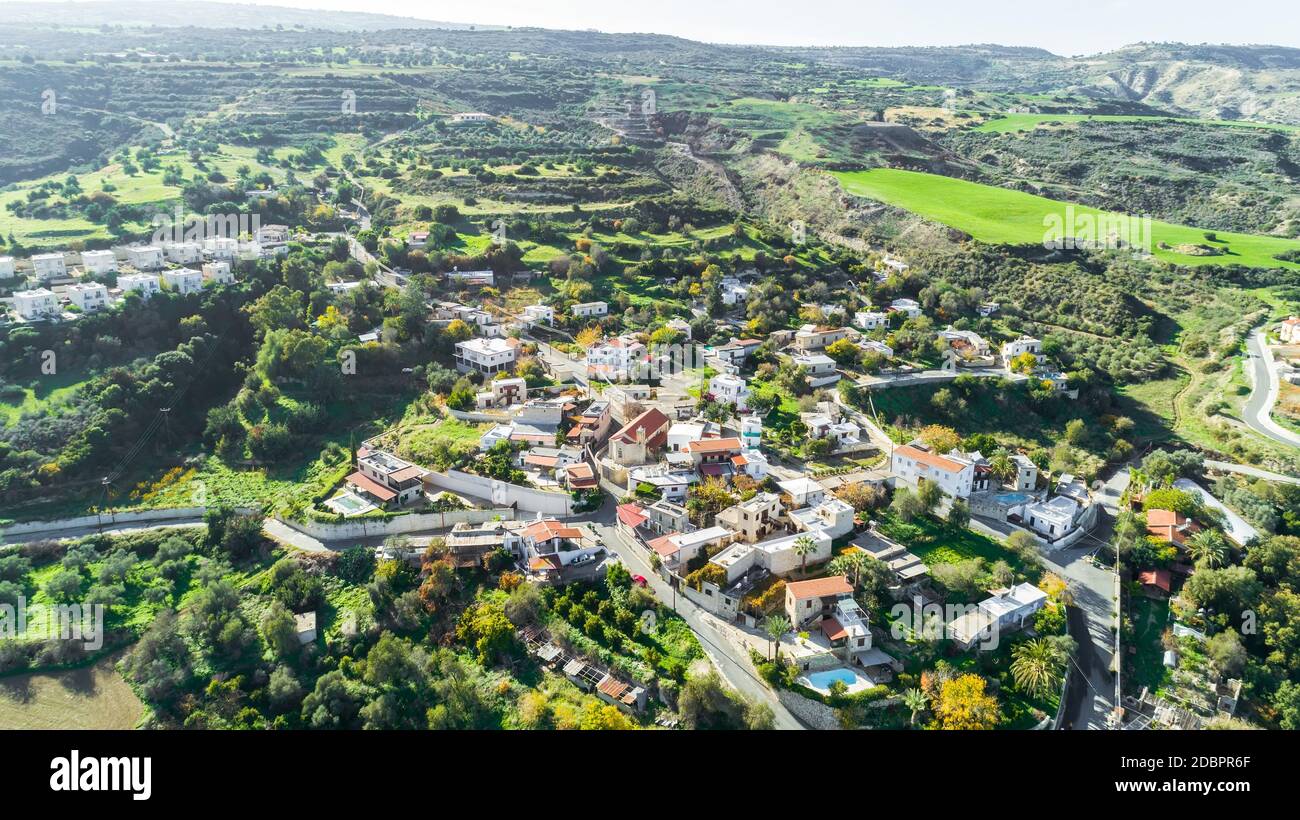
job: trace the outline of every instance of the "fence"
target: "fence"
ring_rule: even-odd
[[[519,511],[540,513],[548,515],[569,516],[573,514],[574,500],[571,494],[561,491],[550,491],[524,487],[500,480],[449,469],[446,473],[429,471],[424,478],[425,484],[455,493],[486,500],[496,507],[512,507]]]

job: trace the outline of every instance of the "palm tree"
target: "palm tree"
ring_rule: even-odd
[[[844,575],[849,577],[855,590],[860,587],[862,576],[866,568],[866,561],[871,560],[865,553],[858,551],[844,553],[832,560],[828,565],[828,571],[833,575]]]
[[[806,576],[806,568],[807,556],[816,550],[816,544],[810,536],[802,535],[795,539],[792,545],[793,552],[801,558],[801,574]]]
[[[914,725],[917,717],[921,713],[925,711],[929,704],[928,698],[922,690],[918,688],[908,688],[903,694],[903,702],[905,706],[911,710],[911,716],[909,721],[909,725]]]
[[[1012,649],[1013,659],[1010,670],[1018,688],[1030,695],[1042,696],[1061,684],[1064,674],[1065,658],[1057,645],[1047,638],[1038,638],[1019,644]]]
[[[779,646],[780,638],[792,629],[789,619],[785,615],[776,614],[766,617],[763,623],[764,630],[768,636],[770,645],[774,643],[776,647],[776,659],[779,660]],[[769,650],[769,658],[771,653]]]
[[[1207,529],[1196,533],[1187,540],[1185,545],[1188,552],[1195,562],[1199,564],[1203,562],[1207,567],[1214,568],[1220,567],[1227,563],[1228,553],[1228,546],[1222,534],[1216,530]]]

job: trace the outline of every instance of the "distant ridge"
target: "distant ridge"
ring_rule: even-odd
[[[10,25],[77,27],[113,25],[135,28],[160,27],[190,27],[231,29],[296,28],[341,31],[408,29],[499,30],[506,27],[435,21],[385,14],[293,8],[200,0],[117,0],[113,2],[71,2],[52,3],[4,2],[3,23]]]

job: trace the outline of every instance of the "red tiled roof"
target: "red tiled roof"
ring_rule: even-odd
[[[1166,569],[1161,568],[1140,573],[1138,579],[1141,584],[1145,586],[1154,586],[1166,592],[1171,591],[1171,577],[1170,572]]]
[[[731,457],[731,463],[737,467],[742,467],[748,464],[748,459],[741,453]]]
[[[591,465],[585,462],[580,462],[571,465],[566,468],[565,474],[570,481],[579,480],[594,480],[594,473]]]
[[[661,444],[666,438],[666,429],[670,422],[667,416],[657,408],[651,408],[638,416],[616,433],[614,438],[621,442],[630,444],[636,442],[636,431],[643,427],[651,445],[656,447],[656,440]]]
[[[672,533],[649,541],[647,546],[665,558],[675,554],[679,551],[679,546],[671,539],[679,533]]]
[[[964,465],[952,459],[907,445],[896,447],[894,453],[910,458],[919,463],[950,473],[958,473],[964,469]]]
[[[351,474],[345,479],[346,483],[350,484],[367,493],[385,502],[391,501],[397,497],[397,493],[385,487],[359,471]]]
[[[821,622],[820,626],[827,639],[832,641],[847,637],[847,632],[835,617],[826,617]]]
[[[642,508],[638,504],[631,503],[620,505],[616,508],[617,516],[622,523],[630,527],[634,528],[639,526],[648,520],[648,516],[644,513]]]
[[[686,443],[687,452],[696,453],[709,453],[722,452],[741,449],[741,441],[737,438],[707,438]]]
[[[522,535],[537,541],[543,541],[555,538],[565,538],[572,539],[581,538],[582,534],[580,529],[563,525],[556,519],[546,519],[533,523],[522,531]]]
[[[835,595],[852,593],[852,587],[847,581],[846,576],[840,575],[823,578],[787,583],[786,590],[797,600],[801,600],[816,597],[827,597]]]
[[[523,459],[524,463],[540,467],[553,468],[557,465],[558,457],[554,456],[547,456],[528,454]]]

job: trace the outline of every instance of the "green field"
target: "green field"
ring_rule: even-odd
[[[1051,215],[1064,219],[1068,203],[1026,193],[934,174],[879,168],[865,171],[832,172],[848,193],[888,203],[963,231],[983,242],[1014,245],[1037,245],[1045,242],[1046,220]],[[1275,253],[1300,250],[1299,240],[1215,231],[1211,241],[1202,229],[1157,221],[1151,221],[1151,240],[1154,257],[1186,266],[1239,264],[1250,267],[1268,267],[1300,270],[1300,264],[1276,260]],[[1224,251],[1216,255],[1198,255],[1178,252],[1172,249],[1186,245],[1209,245]],[[1076,217],[1084,216],[1116,218],[1120,215],[1080,205],[1072,205]],[[1163,241],[1170,249],[1158,247]]]
[[[1290,132],[1300,132],[1300,128],[1283,124],[1229,120],[1218,120],[1137,115],[1052,114],[1028,113],[1007,113],[995,119],[988,120],[974,129],[980,131],[1006,133],[1032,130],[1042,124],[1053,123],[1071,124],[1085,121],[1106,122],[1119,122],[1168,121],[1202,125],[1257,128]]]

